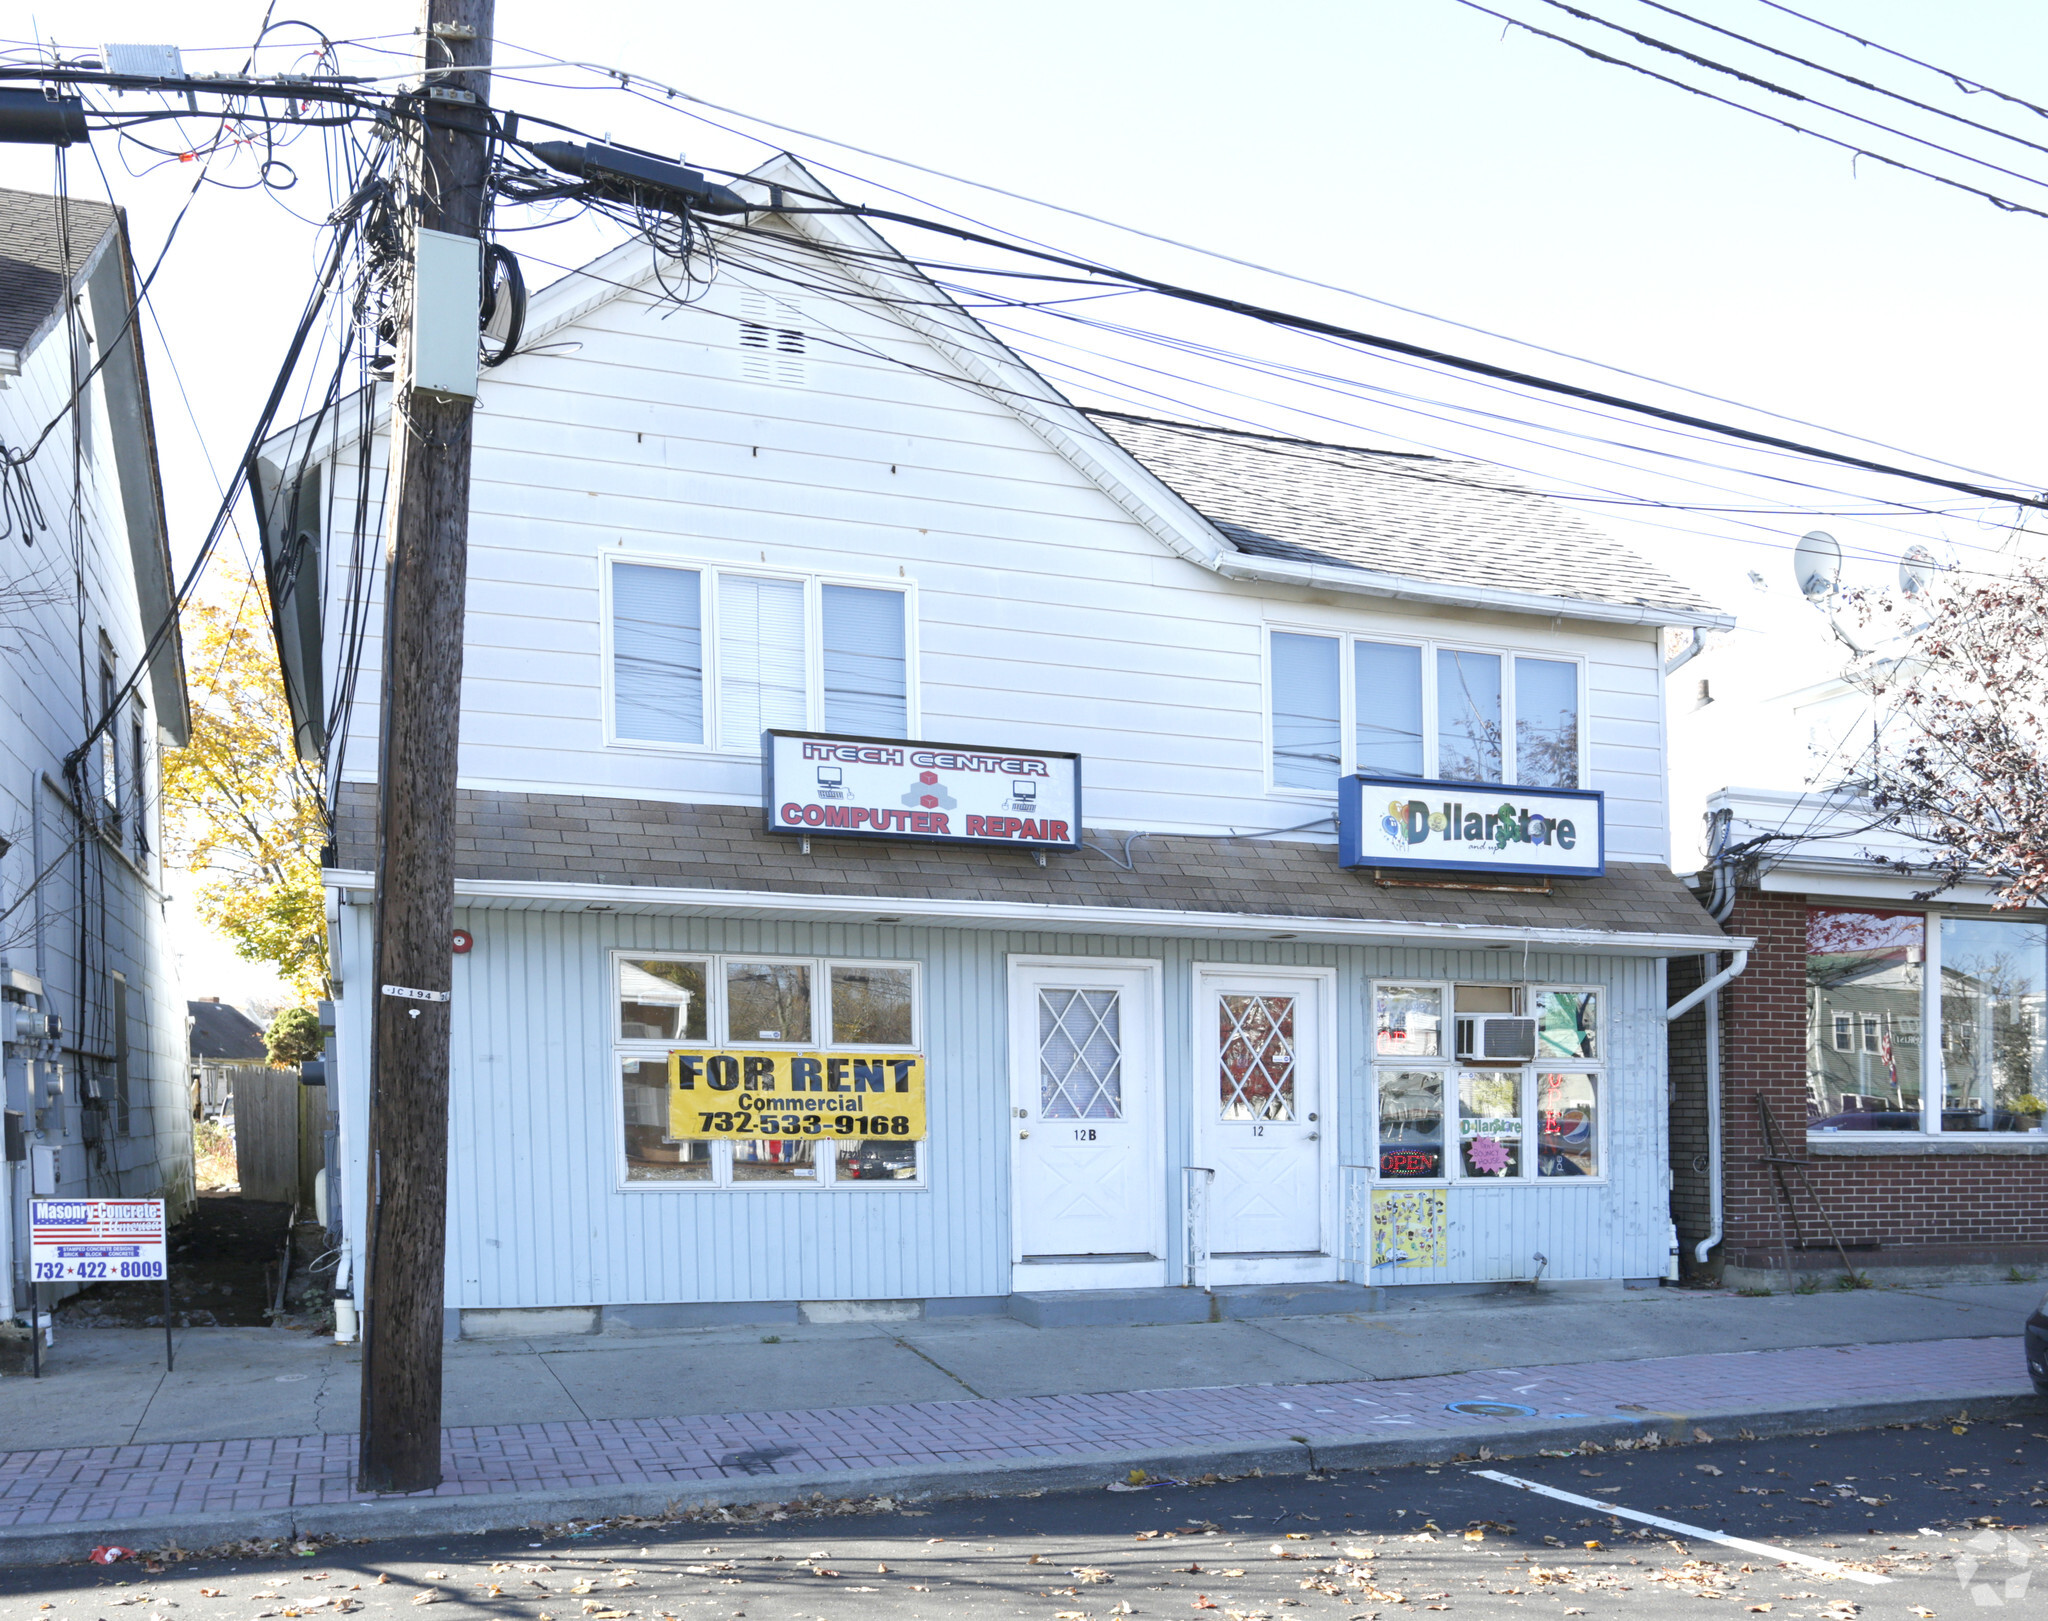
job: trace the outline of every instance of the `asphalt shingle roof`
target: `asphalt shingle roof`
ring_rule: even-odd
[[[1483,463],[1418,454],[1329,445],[1090,409],[1091,420],[1219,529],[1240,551],[1257,556],[1359,568],[1435,584],[1476,586],[1614,605],[1713,613],[1712,606],[1553,499],[1517,484],[1515,475]]]
[[[268,1061],[262,1027],[236,1007],[216,1001],[197,1000],[186,1003],[192,1022],[190,1033],[190,1050],[192,1058],[226,1061]]]
[[[1147,834],[1134,843],[1129,869],[1096,851],[1054,854],[1042,869],[1025,850],[812,836],[807,854],[794,838],[766,833],[759,808],[463,789],[457,795],[454,861],[457,879],[729,889],[738,905],[751,893],[1052,904],[1131,909],[1513,928],[1574,928],[1613,934],[1646,933],[1697,937],[1702,951],[1725,937],[1681,881],[1661,863],[1612,863],[1603,877],[1558,881],[1552,893],[1380,886],[1369,873],[1339,868],[1332,843]],[[376,866],[375,786],[344,782],[337,807],[337,865],[369,872]],[[1090,840],[1112,851],[1122,848],[1123,831],[1089,829]]]
[[[117,215],[111,206],[72,198],[60,214],[60,200],[53,195],[0,188],[0,349],[19,351],[27,347],[61,306],[67,270],[65,228],[68,224],[68,271],[73,278],[88,264],[95,249],[115,226]]]

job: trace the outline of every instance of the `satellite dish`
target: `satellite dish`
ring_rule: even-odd
[[[1914,544],[1899,563],[1898,574],[1900,591],[1909,598],[1919,598],[1926,592],[1932,576],[1941,566],[1935,554],[1924,545]]]
[[[1803,536],[1796,547],[1793,561],[1795,576],[1800,592],[1809,602],[1819,606],[1836,591],[1842,564],[1842,552],[1839,544],[1828,532],[1814,531]]]

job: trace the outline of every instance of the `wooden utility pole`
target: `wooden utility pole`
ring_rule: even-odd
[[[409,1493],[441,1482],[441,1412],[456,780],[473,398],[414,386],[416,352],[408,305],[420,288],[420,242],[414,236],[413,277],[397,302],[400,339],[390,422],[390,481],[396,494],[387,547],[381,720],[376,962],[372,980],[360,988],[375,1005],[369,1128],[368,1219],[359,1488]],[[410,229],[479,239],[484,225],[489,174],[486,106],[495,0],[424,0],[423,86],[401,127]]]

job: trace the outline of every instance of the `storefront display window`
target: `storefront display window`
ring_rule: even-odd
[[[1523,1117],[1521,1094],[1522,1070],[1464,1071],[1458,1077],[1460,1171],[1463,1176],[1490,1179],[1521,1177],[1522,1171]]]
[[[1921,1130],[1921,1039],[1925,920],[1919,913],[1813,907],[1807,916],[1808,1110],[1810,1130]]]
[[[706,991],[705,966],[701,961],[649,959],[625,959],[620,966],[621,993],[619,1038],[705,1040],[709,1001]]]
[[[1807,916],[1809,1132],[2012,1133],[2042,1130],[2048,1096],[2048,924],[1994,917],[1961,917],[1868,908],[1810,907]],[[1930,1017],[1934,1036],[1922,1040]]]
[[[1536,1080],[1536,1109],[1538,1125],[1538,1177],[1587,1177],[1599,1175],[1598,1077],[1589,1073],[1538,1073]]]
[[[1440,1070],[1381,1070],[1377,1077],[1378,1172],[1382,1180],[1441,1179],[1444,1175],[1444,1073]]]
[[[921,1185],[925,1161],[925,1143],[858,1137],[837,1141],[775,1137],[711,1140],[671,1136],[668,1052],[678,1042],[767,1052],[847,1048],[897,1054],[916,1052],[921,1046],[917,967],[909,963],[797,960],[622,953],[614,956],[615,1050],[623,1131],[624,1183],[631,1188],[813,1188]]]
[[[1601,991],[1597,987],[1484,984],[1405,984],[1394,982],[1374,985],[1375,1047],[1385,1066],[1375,1072],[1376,1176],[1383,1181],[1465,1181],[1478,1183],[1600,1177],[1603,1171]],[[1530,1013],[1538,1025],[1534,1065],[1454,1066],[1445,1050],[1445,1010],[1459,1013]]]
[[[1442,1057],[1444,989],[1440,986],[1409,986],[1381,984],[1375,988],[1376,1051],[1382,1056]]]
[[[833,965],[830,969],[832,1042],[836,1045],[912,1046],[914,1040],[913,975],[911,969],[855,963]]]
[[[1543,990],[1536,994],[1536,1015],[1538,1030],[1538,1054],[1543,1057],[1562,1057],[1591,1060],[1599,1056],[1597,1045],[1598,992],[1594,991],[1564,990]]]
[[[811,966],[807,963],[728,962],[725,969],[728,1039],[735,1042],[809,1042],[813,1039],[811,997]]]
[[[1943,918],[1940,925],[1942,1124],[1943,1131],[2036,1131],[2048,1109],[2048,1041],[2044,1041],[2044,1013],[2048,1013],[2048,925],[2006,920]]]

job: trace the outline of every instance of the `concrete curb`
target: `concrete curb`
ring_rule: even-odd
[[[2044,1414],[2048,1398],[2010,1389],[1965,1391],[1893,1402],[1649,1412],[1638,1418],[1518,1423],[1505,1421],[1488,1433],[1337,1434],[1306,1432],[1306,1444],[1268,1441],[1184,1451],[1130,1450],[1056,1458],[756,1477],[716,1482],[664,1482],[546,1491],[410,1497],[315,1505],[242,1514],[173,1515],[104,1522],[92,1527],[0,1527],[0,1567],[76,1562],[100,1544],[197,1549],[247,1539],[329,1536],[360,1539],[479,1533],[630,1515],[653,1517],[715,1507],[787,1502],[808,1497],[1003,1495],[1028,1491],[1093,1490],[1137,1467],[1155,1476],[1296,1475],[1318,1468],[1378,1468],[1469,1459],[1483,1445],[1494,1459],[1654,1435],[1670,1443],[1691,1443],[1695,1427],[1719,1426],[1716,1440],[1739,1428],[1757,1439],[1949,1420],[1965,1410],[1972,1422]]]

